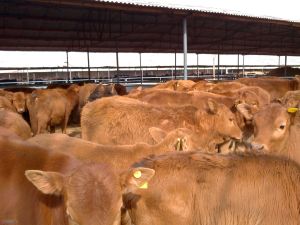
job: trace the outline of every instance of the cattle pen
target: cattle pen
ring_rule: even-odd
[[[265,225],[299,224],[300,220],[300,21],[263,16],[201,6],[200,0],[186,0],[181,4],[171,0],[0,0],[0,225],[186,225],[254,224]],[[192,1],[198,2],[193,6],[187,3]]]
[[[72,81],[72,75],[81,74],[76,77],[84,79],[81,81],[95,80],[107,82],[122,82],[126,84],[131,80],[137,83],[155,83],[169,79],[186,79],[190,78],[219,79],[232,78],[237,75],[251,75],[251,66],[265,72],[277,65],[261,67],[256,67],[252,65],[243,65],[242,60],[245,55],[273,55],[284,58],[284,66],[287,66],[287,56],[300,56],[300,24],[297,22],[274,18],[248,15],[234,12],[196,7],[169,5],[161,3],[103,0],[75,1],[53,1],[43,0],[11,1],[5,0],[0,2],[0,13],[3,20],[0,36],[0,50],[28,51],[65,51],[67,54],[74,51],[87,52],[88,67],[73,69],[68,62],[68,55],[65,67],[48,69],[48,74],[52,73],[51,81],[55,75],[58,82]],[[142,53],[150,53],[173,53],[175,57],[174,65],[163,68],[158,67],[148,68],[141,63]],[[116,52],[116,63],[115,67],[97,68],[90,67],[89,52]],[[119,60],[118,53],[135,52],[140,54],[140,66],[135,68],[126,68],[119,66]],[[27,83],[35,78],[38,68],[16,68],[13,72],[23,76],[17,82],[27,80]],[[198,65],[198,54],[217,54],[217,65],[212,66]],[[237,54],[237,64],[230,66],[224,66],[220,60],[220,54]],[[187,53],[197,54],[197,65],[187,65]],[[11,71],[6,72],[4,67],[0,71],[6,80],[13,76]],[[180,67],[175,56],[179,53],[183,53],[183,63]],[[288,77],[287,71],[285,69],[282,77]],[[37,78],[36,84],[42,82]],[[57,73],[62,76],[57,78]]]

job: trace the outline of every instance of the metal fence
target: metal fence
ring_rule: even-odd
[[[127,86],[139,84],[148,85],[152,85],[174,79],[183,79],[183,66],[145,66],[141,67],[89,67],[34,67],[22,68],[18,67],[14,68],[0,68],[0,86],[43,86],[51,84],[56,84],[77,83],[84,82],[121,83]],[[211,65],[200,65],[196,66],[188,66],[188,79],[195,79],[218,80],[232,80],[241,77],[254,77],[266,75],[271,69],[278,68],[278,65],[267,65],[263,66],[259,65],[246,65],[242,67],[234,65],[220,65],[219,69]],[[290,67],[299,68],[299,65],[293,65]]]

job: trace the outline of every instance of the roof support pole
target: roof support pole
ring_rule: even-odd
[[[119,83],[119,54],[117,50],[116,53],[116,60],[117,74],[117,83]]]
[[[184,18],[183,21],[183,45],[184,61],[184,80],[187,80],[187,44],[188,46],[187,37],[187,18]]]
[[[280,67],[280,56],[278,56],[278,67]]]
[[[66,64],[67,62],[67,69],[68,79],[68,83],[72,81],[71,73],[69,69],[69,58],[68,53],[70,52],[66,51],[66,55],[67,59]]]
[[[285,64],[284,75],[286,78],[287,74],[287,56],[285,56]]]
[[[245,69],[244,64],[245,66],[244,61],[244,56],[246,55],[243,55],[243,72],[242,73],[244,78],[245,74]]]
[[[175,81],[177,78],[177,56],[176,58],[177,54],[176,49],[175,51]]]
[[[89,51],[87,51],[87,55],[88,65],[88,80],[92,79],[91,78],[90,66],[90,62]]]
[[[237,60],[238,58],[237,67],[237,78],[239,78],[239,53],[237,56],[238,56]]]
[[[200,54],[196,53],[197,57],[197,77],[199,77],[199,66],[198,55]]]
[[[142,53],[139,53],[140,66],[141,80],[141,84],[143,84],[143,76],[142,63]]]
[[[220,80],[220,55],[218,52],[218,63],[217,72],[218,80]]]

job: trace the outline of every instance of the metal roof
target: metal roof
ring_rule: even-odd
[[[58,51],[131,52],[182,52],[182,24],[183,18],[187,18],[188,24],[188,52],[194,53],[253,54],[282,55],[300,55],[300,23],[275,18],[244,15],[238,13],[209,8],[195,7],[161,3],[157,2],[121,0],[25,0],[1,0],[0,5],[0,50],[35,50]]]
[[[219,8],[192,5],[186,4],[184,1],[184,4],[180,4],[172,2],[160,1],[135,0],[93,0],[96,1],[101,2],[105,2],[121,4],[126,4],[138,6],[154,7],[161,8],[166,8],[174,10],[196,11],[209,13],[224,14],[234,16],[239,16],[252,18],[263,19],[279,21],[294,22],[300,22],[300,21],[298,21],[271,16],[266,15],[252,14],[240,12],[241,11],[223,9]]]

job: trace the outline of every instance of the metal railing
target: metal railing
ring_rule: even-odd
[[[0,86],[43,86],[51,84],[61,84],[87,82],[118,83],[118,82],[128,86],[140,84],[147,85],[152,85],[174,79],[183,79],[183,66],[143,66],[141,69],[139,66],[133,67],[107,67],[90,67],[90,71],[87,67],[28,67],[4,67],[0,68],[0,76],[2,80],[0,78]],[[277,68],[277,65],[246,65],[243,67],[239,67],[235,65],[220,65],[220,69],[218,71],[213,65],[193,65],[188,67],[188,79],[195,79],[218,80],[231,80],[235,79],[239,76],[248,77],[262,76],[272,69]],[[290,65],[299,69],[300,65]]]

